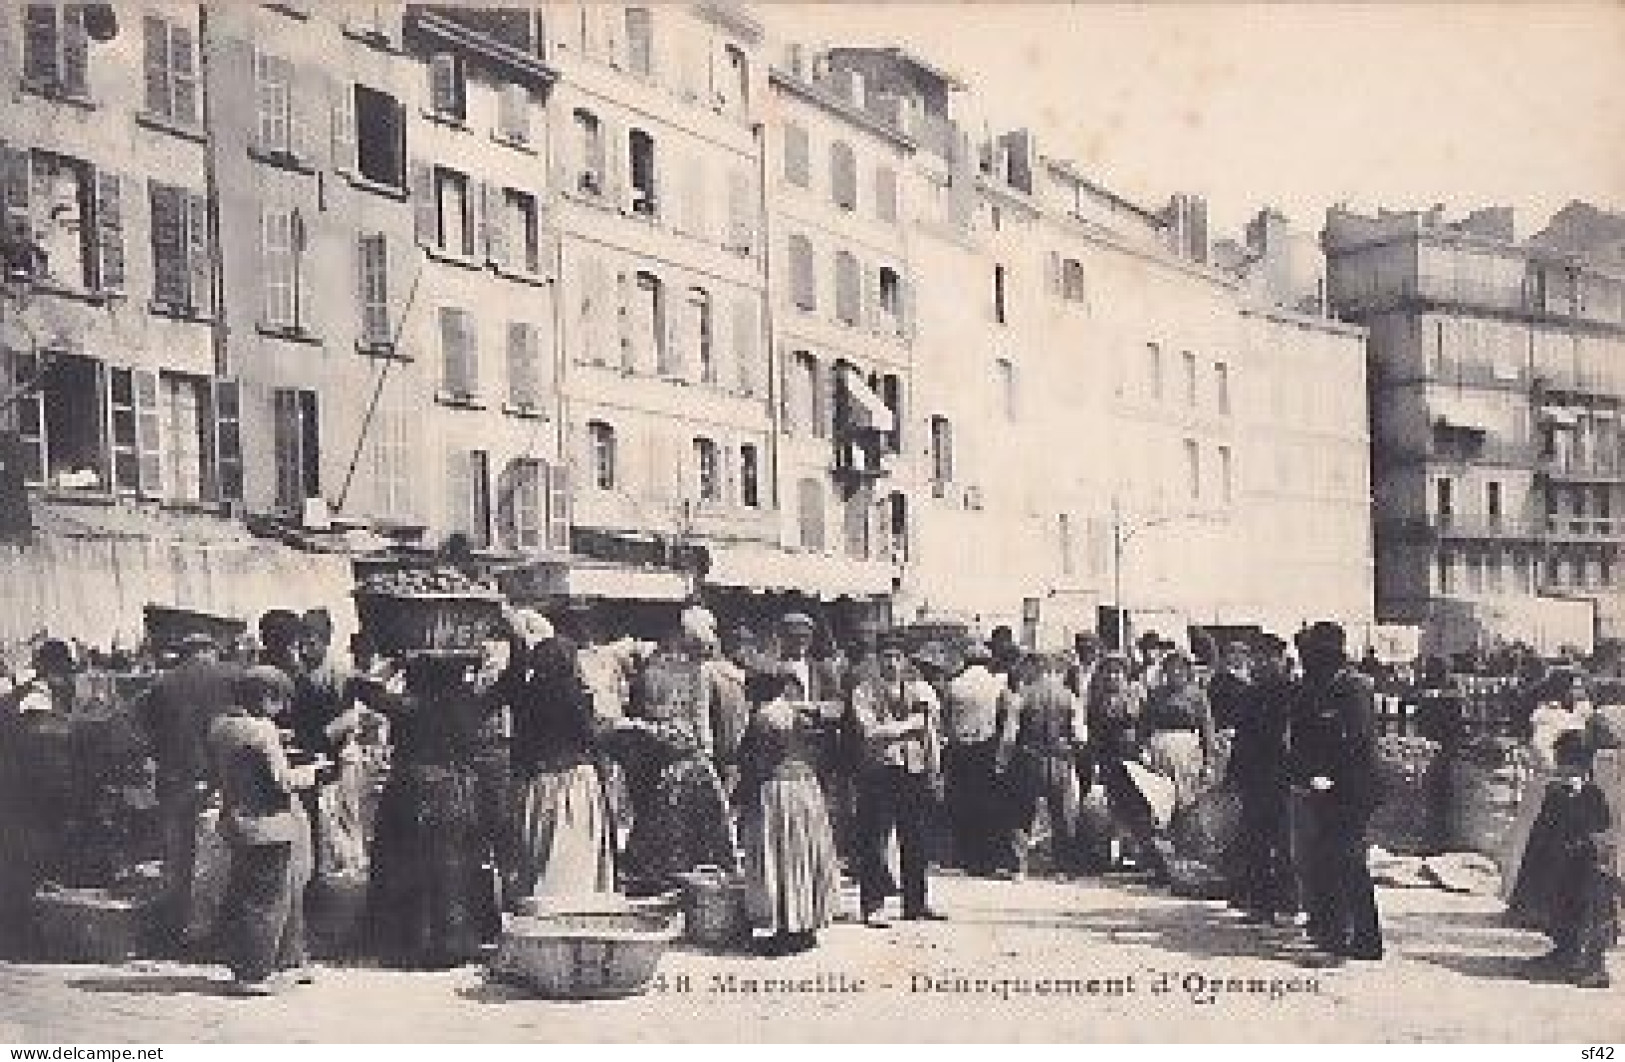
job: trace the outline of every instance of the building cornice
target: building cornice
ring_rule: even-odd
[[[1369,330],[1363,326],[1326,317],[1304,314],[1278,307],[1255,304],[1245,304],[1240,307],[1243,316],[1260,318],[1282,323],[1350,337],[1364,338]]]
[[[752,45],[760,44],[764,36],[764,25],[738,5],[714,0],[711,2],[702,2],[694,5],[694,10],[703,17],[732,32]]]
[[[548,87],[558,80],[558,71],[543,60],[471,29],[432,11],[415,10],[407,13],[404,25],[408,32],[420,35],[436,43],[453,47],[501,68],[533,87]]]
[[[772,84],[796,96],[821,107],[852,124],[894,144],[911,154],[918,148],[915,140],[902,131],[818,85],[779,68],[770,68],[769,77]]]
[[[1160,246],[1149,246],[1132,241],[1105,227],[1070,212],[1044,211],[1045,218],[1070,235],[1079,236],[1161,266],[1207,281],[1217,287],[1233,292],[1241,288],[1243,281],[1213,266],[1195,262],[1174,255]]]

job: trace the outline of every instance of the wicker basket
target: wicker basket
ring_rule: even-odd
[[[666,948],[679,935],[672,917],[623,905],[615,907],[593,905],[591,909],[576,911],[555,907],[540,914],[509,916],[489,969],[492,977],[523,987],[541,997],[553,999],[597,999],[626,997],[644,992]]]
[[[354,594],[360,625],[383,651],[396,653],[450,654],[476,652],[500,630],[503,599],[496,594],[398,594],[357,589]]]
[[[701,867],[689,873],[678,876],[683,883],[682,898],[686,940],[707,949],[725,949],[737,947],[750,938],[750,923],[747,885],[742,875],[725,872],[715,867]]]

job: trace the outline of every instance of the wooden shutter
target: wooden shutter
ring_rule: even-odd
[[[517,143],[528,143],[531,138],[530,124],[531,98],[529,89],[522,84],[508,83],[501,86],[499,102],[499,131],[502,136]]]
[[[392,316],[389,298],[388,253],[387,237],[382,233],[360,233],[357,241],[358,293],[362,316],[362,340],[365,345],[376,348],[388,346],[392,338]]]
[[[459,63],[456,56],[444,53],[432,55],[429,67],[431,104],[433,110],[440,114],[453,117],[462,117],[461,97],[459,82]]]
[[[172,117],[173,109],[170,86],[169,26],[164,19],[150,14],[143,17],[143,62],[145,97],[145,109],[148,113],[165,118]]]
[[[876,192],[876,214],[883,221],[895,223],[898,219],[898,204],[897,199],[898,191],[896,171],[889,166],[878,167],[875,174]]]
[[[441,310],[441,336],[444,359],[444,384],[446,392],[456,397],[471,397],[477,390],[477,340],[473,317],[468,311],[444,306]]]
[[[480,188],[480,204],[483,252],[488,262],[501,267],[508,267],[514,259],[511,249],[511,240],[515,238],[508,229],[507,192],[500,186],[481,182]],[[522,232],[517,234],[517,239],[522,248],[524,236]]]
[[[559,552],[569,552],[571,545],[571,521],[568,465],[562,462],[552,462],[545,466],[547,481],[546,548]]]
[[[95,213],[97,237],[98,266],[97,273],[99,287],[105,291],[123,291],[126,278],[126,264],[123,228],[122,193],[122,179],[118,174],[98,171],[96,175],[96,206]]]
[[[332,163],[337,170],[354,171],[359,167],[357,116],[355,104],[355,87],[353,82],[329,77],[327,83]]]
[[[209,202],[203,194],[187,193],[185,197],[187,246],[186,251],[188,305],[196,314],[209,315],[213,311],[212,268],[213,261],[209,220]]]
[[[60,59],[58,8],[52,3],[32,3],[25,6],[24,35],[24,75],[27,80],[46,86],[53,86],[59,83]]]
[[[236,380],[218,379],[214,382],[212,407],[213,423],[213,465],[215,496],[220,503],[239,502],[244,498],[243,468],[240,416],[240,388]]]
[[[754,396],[757,392],[761,375],[758,371],[758,346],[757,317],[753,297],[748,295],[737,298],[733,306],[733,323],[732,346],[738,390],[748,396]]]
[[[273,391],[273,444],[276,475],[276,506],[283,511],[296,514],[302,512],[304,497],[302,448],[303,438],[300,422],[299,393],[296,389],[280,388]]]
[[[116,492],[139,495],[141,490],[140,450],[138,443],[138,427],[133,369],[111,366],[107,372],[107,401],[110,413],[109,448],[112,487]]]
[[[745,171],[736,169],[729,173],[728,199],[729,207],[729,225],[728,244],[730,248],[747,255],[753,253],[755,240],[755,218],[756,208],[750,175]]]
[[[169,65],[171,117],[174,121],[195,127],[200,121],[199,103],[197,49],[192,30],[188,26],[174,25],[170,28]]]
[[[155,181],[149,181],[149,195],[151,210],[151,239],[154,268],[154,300],[173,308],[182,308],[188,305],[187,294],[188,271],[186,262],[185,195],[179,187]]]
[[[624,371],[632,372],[637,370],[637,353],[634,346],[632,297],[635,290],[632,279],[624,270],[617,274],[616,287],[616,338],[619,344],[619,362]]]
[[[837,317],[846,324],[857,324],[861,318],[862,289],[861,270],[854,255],[843,249],[836,254],[836,282],[837,286],[836,303]]]
[[[144,498],[160,498],[163,492],[162,469],[159,377],[157,373],[147,370],[135,370],[132,375],[136,428],[140,492]]]
[[[533,324],[510,321],[507,332],[509,403],[522,409],[538,409],[541,404],[542,383],[539,344],[539,329]]]
[[[807,130],[799,125],[787,124],[784,127],[784,176],[787,181],[801,187],[808,187],[810,183],[810,138]]]
[[[415,239],[421,245],[428,246],[437,245],[439,238],[439,222],[437,206],[434,167],[423,163],[413,163],[411,167],[411,195],[414,207]]]
[[[320,130],[329,124],[329,101],[325,87],[325,78],[315,71],[307,73],[296,69],[291,61],[284,59],[279,61],[286,78],[288,106],[288,149],[295,158],[308,165],[315,165],[318,158],[317,144]]]
[[[827,437],[834,404],[837,373],[831,367],[820,362],[814,362],[811,377],[812,392],[810,405],[812,420],[812,434],[819,439]]]
[[[448,529],[453,532],[460,532],[473,537],[475,524],[474,513],[474,454],[469,450],[452,449],[446,452],[447,470],[446,517]]]
[[[810,240],[804,235],[794,234],[789,237],[788,249],[790,286],[794,305],[803,310],[814,310],[817,306],[815,277]]]
[[[67,95],[80,98],[88,96],[88,37],[83,20],[85,4],[67,4],[62,9],[62,17],[60,29],[62,53],[60,74],[62,91]]]
[[[34,230],[31,209],[31,179],[30,152],[25,148],[7,145],[0,140],[0,207],[3,211],[5,223],[9,230],[21,226],[31,235]]]

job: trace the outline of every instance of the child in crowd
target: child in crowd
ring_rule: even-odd
[[[283,748],[275,720],[288,712],[295,691],[292,681],[278,668],[263,665],[248,668],[236,683],[236,704],[210,725],[207,744],[222,796],[221,833],[231,852],[219,928],[228,966],[234,975],[233,993],[249,997],[273,994],[272,975],[287,970],[299,984],[311,981],[305,957],[303,898],[311,870],[310,829],[305,810],[295,791],[315,785],[315,765],[292,767]]]
[[[1610,981],[1603,959],[1617,936],[1615,863],[1607,841],[1611,819],[1605,794],[1590,776],[1592,747],[1584,730],[1562,733],[1554,745],[1555,773],[1547,789],[1541,833],[1550,838],[1550,872],[1544,905],[1545,929],[1555,945],[1550,952],[1532,961],[1537,974],[1562,979],[1584,988],[1608,988]]]

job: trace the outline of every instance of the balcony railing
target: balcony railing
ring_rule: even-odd
[[[1539,537],[1541,528],[1525,518],[1509,516],[1494,517],[1484,514],[1428,514],[1424,516],[1401,517],[1382,521],[1380,526],[1388,532],[1403,535],[1417,535],[1456,540],[1532,540]]]
[[[1564,457],[1550,457],[1539,460],[1537,470],[1547,478],[1584,483],[1625,483],[1625,462],[1602,460],[1581,460]]]
[[[1581,516],[1549,516],[1546,521],[1545,538],[1562,541],[1592,541],[1625,538],[1625,517]]]

